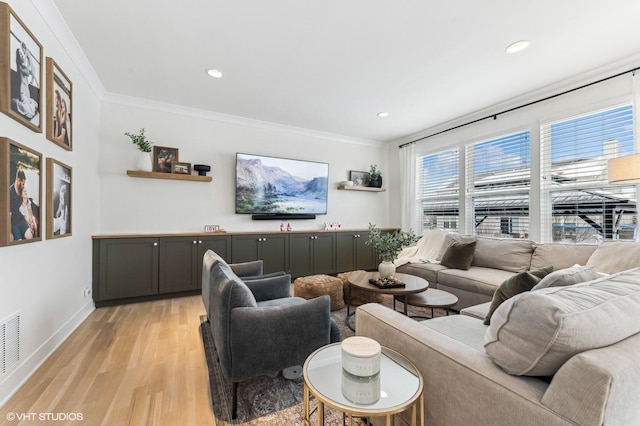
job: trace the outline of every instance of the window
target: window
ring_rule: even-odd
[[[609,159],[634,153],[633,130],[633,111],[631,105],[624,105],[584,115],[544,124],[541,128],[542,180],[542,241],[585,243],[597,243],[606,239],[635,239],[637,232],[637,218],[635,186],[609,185],[607,177],[607,163]]]
[[[528,238],[530,173],[530,131],[524,131],[489,140],[467,145],[467,205],[472,207],[474,234],[484,236],[519,238]]]
[[[417,176],[418,193],[421,209],[421,221],[419,229],[437,229],[458,232],[459,216],[459,155],[458,148],[424,156],[419,156],[417,160]]]

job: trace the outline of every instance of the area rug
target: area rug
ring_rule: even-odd
[[[206,321],[206,316],[201,316],[200,330],[209,371],[210,391],[211,402],[217,425],[255,425],[268,426],[299,425],[303,424],[303,378],[292,380],[285,379],[281,374],[274,376],[261,376],[257,378],[239,383],[238,390],[238,396],[237,419],[231,419],[232,383],[223,376],[217,357],[210,329]],[[340,327],[343,339],[356,334],[345,324],[346,308],[331,312],[332,317]],[[325,425],[343,425],[343,417],[341,412],[325,406]],[[392,298],[384,300],[383,304],[390,307],[392,303]],[[366,425],[363,420],[357,419],[355,425]],[[411,314],[424,314],[423,310],[417,310]],[[316,421],[315,414],[312,414],[312,424]],[[312,409],[316,405],[312,402]]]

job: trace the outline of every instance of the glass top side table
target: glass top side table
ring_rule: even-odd
[[[380,392],[380,397],[376,402],[369,404],[359,404],[344,396],[342,384],[343,377],[341,343],[335,343],[323,347],[317,350],[308,357],[303,367],[304,385],[303,406],[305,426],[311,426],[310,417],[312,413],[310,406],[310,395],[315,396],[317,403],[317,426],[324,425],[324,404],[343,412],[348,420],[347,424],[352,425],[353,417],[385,416],[387,425],[393,425],[393,416],[411,407],[411,425],[418,426],[418,409],[420,409],[420,425],[425,426],[421,415],[424,411],[423,384],[422,376],[412,363],[403,356],[392,350],[382,346],[382,351],[379,380]]]

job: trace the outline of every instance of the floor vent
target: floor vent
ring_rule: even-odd
[[[13,316],[0,323],[0,375],[7,373],[14,366],[20,361],[20,318],[19,313]]]

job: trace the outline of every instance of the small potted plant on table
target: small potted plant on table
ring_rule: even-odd
[[[395,276],[395,266],[393,262],[402,249],[412,245],[418,240],[412,229],[407,232],[401,230],[397,230],[392,232],[384,232],[371,223],[369,225],[369,239],[364,243],[373,247],[381,261],[378,267],[381,279],[387,279]]]

